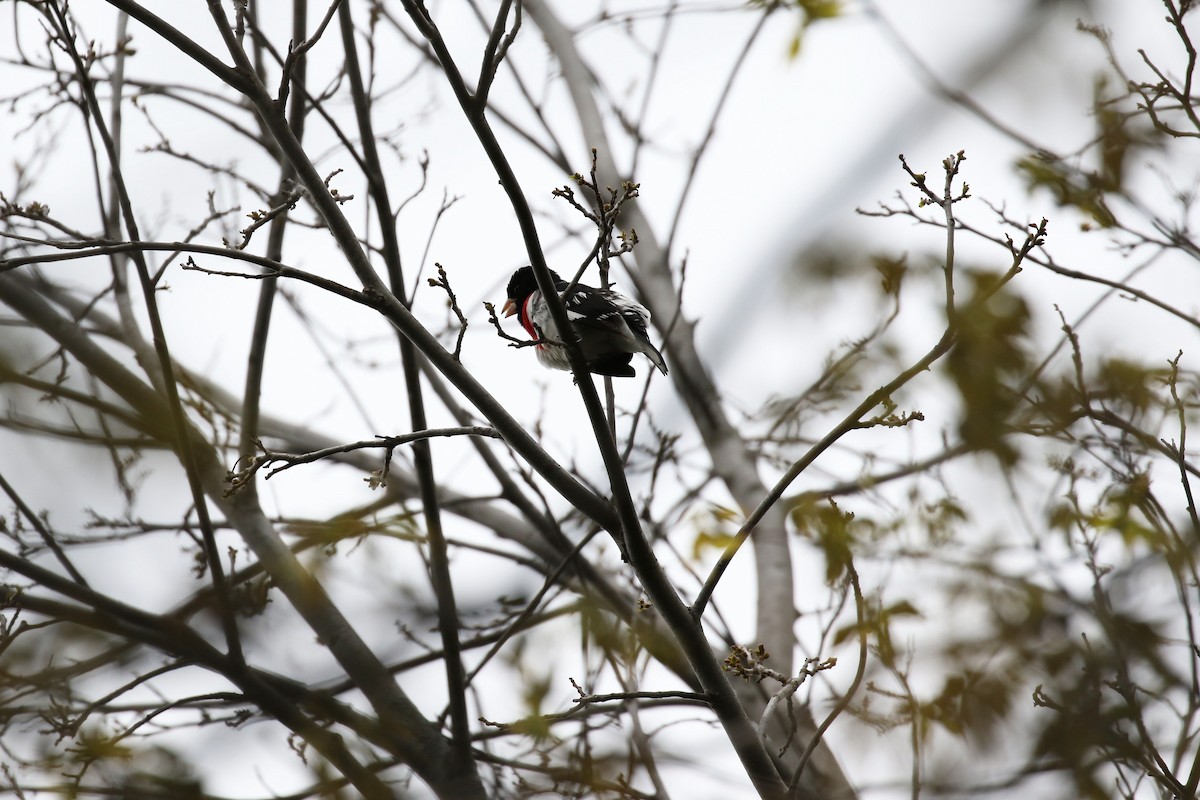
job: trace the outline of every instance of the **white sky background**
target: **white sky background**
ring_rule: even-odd
[[[935,99],[863,4],[851,3],[844,17],[809,28],[797,59],[787,57],[797,18],[779,13],[752,52],[701,166],[677,240],[676,254],[689,253],[684,307],[700,324],[700,347],[734,408],[749,412],[775,392],[796,391],[817,375],[828,349],[871,328],[879,309],[862,296],[824,286],[808,288],[786,273],[798,252],[825,240],[918,257],[941,252],[941,232],[903,220],[864,219],[854,212],[911,190],[895,156],[902,153],[940,185],[939,164],[951,152],[966,150],[965,176],[976,196],[1006,202],[1011,217],[1051,220],[1049,247],[1065,264],[1086,268],[1098,257],[1114,263],[1110,278],[1127,269],[1098,236],[1079,237],[1076,221],[1043,194],[1027,195],[1011,167],[1026,151],[968,115]],[[429,153],[428,188],[401,217],[401,241],[410,285],[443,193],[462,197],[440,220],[422,277],[442,262],[470,320],[463,360],[520,419],[539,420],[563,460],[575,459],[601,480],[600,464],[574,433],[583,416],[568,374],[541,371],[530,351],[509,349],[491,331],[480,303],[502,303],[507,276],[528,259],[503,193],[461,114],[432,71],[410,80],[411,56],[380,54],[377,86],[399,85],[377,109],[376,131],[396,129],[403,160],[389,159],[393,202],[416,186],[420,153]],[[1003,72],[980,72],[979,60],[1021,25],[1032,4],[1015,0],[878,0],[877,9],[942,80],[972,96],[1015,129],[1059,152],[1077,146],[1093,131],[1086,101],[1103,54],[1095,40],[1073,31],[1076,17],[1101,22],[1113,30],[1116,50],[1134,70],[1138,46],[1169,60],[1178,49],[1168,26],[1139,2],[1063,3]],[[291,287],[323,325],[361,342],[354,354],[390,367],[347,370],[370,418],[363,421],[284,302],[276,305],[263,408],[345,441],[404,431],[407,418],[393,337],[360,309],[304,287]],[[699,141],[718,92],[754,20],[710,3],[686,3],[666,48],[646,130],[659,147],[642,154],[642,205],[662,236],[682,184],[684,155]],[[258,287],[250,282],[172,271],[161,299],[174,357],[239,393]],[[0,430],[0,470],[64,530],[81,524],[84,507],[114,516],[123,513],[101,454],[91,465],[67,445],[18,439]],[[145,238],[179,238],[203,213],[212,176],[160,154],[138,152],[157,138],[127,105],[124,152]],[[163,609],[193,589],[178,541],[144,539],[135,562],[123,547],[86,565],[99,590],[136,585],[146,608]],[[289,755],[275,745],[254,754],[244,740],[206,729],[199,761],[221,766],[206,775],[206,790],[234,796],[299,788]],[[382,605],[372,587],[392,579],[389,550],[368,545],[349,562],[368,572],[329,576],[331,593],[363,615],[361,626],[386,658],[408,651],[388,622],[405,614],[406,597]],[[301,467],[264,484],[264,501],[290,516],[322,516],[375,499],[356,474]],[[73,117],[37,190],[29,195],[85,231],[94,228],[95,205],[86,162],[61,155],[82,147]],[[175,146],[217,162],[258,163],[239,137],[150,97],[144,105]],[[828,735],[853,779],[874,785],[905,781],[907,766],[890,758],[890,744],[843,720]],[[583,40],[608,92],[640,97],[645,58],[630,53],[616,22]],[[577,225],[548,194],[567,180],[496,123],[534,208]],[[199,72],[134,25],[129,75],[194,82]],[[1179,330],[1140,326],[1116,332],[1097,321],[1090,330],[1105,345],[1170,357],[1185,340]],[[1046,286],[1047,301],[1033,310],[1044,332],[1057,329],[1051,302],[1076,315],[1097,295],[1090,288],[1026,271],[1021,286]],[[467,75],[477,71],[478,29],[455,1],[431,4]],[[317,232],[285,252],[293,265],[355,285],[330,238]],[[313,678],[336,672],[326,653],[309,641],[276,639],[257,659],[285,670],[301,659]],[[458,583],[462,605],[486,604],[500,591],[528,591],[527,574],[517,572]],[[11,191],[13,167],[41,144],[30,136],[14,137],[21,114],[0,116],[0,141],[14,143],[0,167],[0,190]],[[140,512],[146,519],[177,518],[172,475],[150,471]],[[578,241],[563,241],[558,223],[544,215],[540,233],[551,264],[566,275],[584,255]],[[529,19],[510,55],[539,89],[546,48]],[[154,9],[222,53],[202,2]],[[736,598],[752,577],[743,553],[718,594],[738,631],[749,634]],[[347,169],[332,185],[357,197],[349,216],[361,219],[366,196],[349,159],[330,148],[319,169]],[[1145,289],[1169,281],[1176,298],[1197,298],[1195,276],[1164,265],[1145,274]],[[434,452],[438,472],[459,479],[471,468],[466,448],[437,442]],[[666,382],[656,379],[650,394],[658,425],[685,425]],[[90,36],[111,43],[114,22],[107,6],[77,3]],[[939,321],[902,315],[916,353],[933,343]],[[920,396],[932,432],[953,426],[953,403]],[[963,237],[959,256],[1001,270],[1008,266],[997,247],[977,247]],[[417,308],[433,328],[445,317],[442,295],[423,286]],[[47,273],[66,281],[95,270],[97,286],[108,280],[100,261],[56,266]],[[314,49],[310,78],[316,87],[337,68],[321,59],[340,48],[331,28],[328,50]],[[585,144],[569,126],[562,138],[581,172],[587,169]],[[698,775],[687,797],[722,797],[723,788]],[[215,205],[256,208],[222,181]],[[800,560],[797,580],[820,586],[823,564]],[[403,680],[438,696],[440,677],[432,670]],[[11,56],[11,16],[2,9],[0,53]],[[315,153],[329,135],[314,117],[306,141]],[[824,486],[824,461],[793,490]],[[636,402],[641,379],[620,385],[619,402]],[[593,4],[561,4],[580,20],[592,17]],[[255,168],[262,186],[275,186],[275,165]],[[628,163],[628,145],[610,124],[622,167]],[[911,456],[937,445],[912,433]],[[561,87],[554,87],[551,111],[568,112]],[[974,202],[962,212],[987,222],[987,207]],[[676,545],[686,549],[695,529],[684,521]],[[514,87],[503,77],[492,92],[501,101]],[[651,23],[637,38],[652,47],[658,27]],[[472,568],[464,555],[454,565],[459,578]],[[472,535],[451,521],[450,535]],[[267,615],[281,625],[279,602]],[[625,3],[633,11],[660,5]],[[561,701],[573,695],[563,678]]]

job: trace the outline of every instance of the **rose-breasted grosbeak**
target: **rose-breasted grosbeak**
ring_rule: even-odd
[[[563,300],[567,315],[579,336],[581,350],[591,373],[615,377],[632,377],[636,374],[630,362],[634,353],[644,353],[665,376],[667,368],[662,355],[648,339],[647,325],[650,315],[647,309],[620,293],[577,284],[571,294]],[[525,266],[513,273],[507,288],[508,298],[503,308],[506,317],[515,315],[528,333],[535,338],[561,339],[531,267]],[[570,371],[570,364],[564,347],[549,343],[536,345],[538,361],[547,367]],[[569,286],[558,274],[550,271],[559,294]]]

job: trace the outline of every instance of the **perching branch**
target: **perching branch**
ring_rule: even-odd
[[[246,454],[238,460],[235,471],[231,471],[227,479],[230,484],[230,493],[237,492],[250,482],[260,469],[268,469],[265,478],[269,479],[282,471],[304,464],[309,464],[326,459],[333,455],[367,449],[381,449],[390,451],[401,445],[429,438],[459,436],[463,435],[501,438],[494,429],[480,426],[426,429],[412,433],[392,436],[378,436],[374,439],[339,445],[305,453],[289,453],[271,450],[259,444],[260,454]]]

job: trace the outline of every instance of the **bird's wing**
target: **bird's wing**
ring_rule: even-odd
[[[622,294],[614,292],[607,292],[608,299],[619,311],[623,319],[635,337],[643,341],[649,341],[647,324],[650,319],[650,313],[645,307]]]
[[[575,325],[609,331],[624,335],[626,325],[622,311],[613,301],[610,293],[584,286],[578,286],[566,300],[565,305],[569,318]]]
[[[647,324],[652,316],[645,307],[625,296],[615,292],[608,292],[609,298],[613,304],[619,311],[627,328],[637,343],[637,349],[648,357],[663,374],[667,374],[667,368],[666,363],[661,353],[649,339]]]

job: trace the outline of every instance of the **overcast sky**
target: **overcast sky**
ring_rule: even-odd
[[[966,91],[996,118],[1040,145],[1061,152],[1079,146],[1094,128],[1087,104],[1103,55],[1095,40],[1075,31],[1076,19],[1101,22],[1114,31],[1114,45],[1133,65],[1137,48],[1166,50],[1173,36],[1164,22],[1127,0],[1052,3],[1047,13],[1033,0],[876,0],[848,3],[843,18],[811,25],[793,56],[798,17],[780,12],[757,41],[739,76],[698,173],[676,240],[675,257],[687,256],[686,310],[700,321],[700,346],[734,407],[749,412],[774,393],[796,390],[815,377],[829,348],[871,329],[881,310],[869,297],[813,283],[795,266],[803,254],[821,245],[920,255],[940,253],[942,233],[901,220],[865,219],[854,212],[911,192],[896,155],[935,176],[945,155],[966,150],[965,176],[975,195],[1001,204],[1016,219],[1051,218],[1050,248],[1066,263],[1113,257],[1106,242],[1079,235],[1078,219],[1057,209],[1046,193],[1028,194],[1012,171],[1025,146],[936,96],[918,61],[949,87]],[[508,274],[529,259],[495,176],[436,72],[414,74],[412,54],[379,53],[377,87],[389,90],[377,108],[376,130],[393,135],[393,200],[417,188],[422,154],[429,154],[427,188],[404,210],[399,227],[410,285],[443,263],[470,319],[463,360],[511,408],[540,421],[558,452],[600,476],[594,453],[578,450],[579,406],[568,374],[544,372],[528,350],[509,349],[489,328],[481,303],[502,303]],[[303,287],[291,287],[320,330],[336,330],[358,341],[353,351],[324,354],[291,309],[278,312],[264,394],[267,409],[344,441],[397,432],[407,424],[395,369],[375,370],[396,356],[387,327],[348,304]],[[685,181],[687,155],[700,142],[721,88],[755,21],[723,4],[685,2],[665,47],[644,130],[655,142],[638,157],[642,204],[653,223],[665,232]],[[277,172],[232,131],[149,96],[124,112],[124,164],[146,238],[179,239],[206,213],[210,189],[217,207],[257,208],[233,182],[145,149],[160,141],[151,119],[178,150],[246,168],[265,186],[274,187]],[[172,265],[161,300],[175,357],[236,392],[241,386],[257,288],[253,282],[184,273]],[[0,141],[11,142],[0,165],[0,190],[12,196],[17,166],[52,147],[43,180],[27,195],[85,232],[97,229],[94,192],[77,120],[66,108],[53,113],[58,122],[18,135],[47,100],[33,96],[0,117]],[[87,465],[64,480],[59,465],[78,464],[73,447],[0,433],[0,471],[17,475],[31,504],[52,509],[59,525],[82,525],[85,507],[116,515],[122,510],[109,481],[89,482]],[[567,178],[501,126],[523,187],[540,213],[542,239],[553,267],[573,272],[587,250],[562,234],[564,207],[549,194]],[[609,96],[639,98],[658,26],[635,22],[638,50],[615,21],[582,39]],[[268,484],[263,495],[291,515],[323,515],[373,498],[354,476],[331,487],[328,471],[295,471]],[[202,72],[131,22],[130,78],[213,85]],[[361,182],[328,131],[314,121],[307,141],[323,172],[346,169],[331,185],[359,198],[347,208],[356,222],[366,213]],[[1054,301],[1077,315],[1097,294],[1033,272],[1019,279],[1032,295],[1058,288],[1034,313],[1042,330],[1055,330]],[[331,239],[318,231],[297,238],[288,263],[354,285]],[[465,64],[476,64],[479,30],[457,1],[447,0],[431,7]],[[259,770],[217,771],[206,788],[221,794],[295,788],[260,762]],[[551,69],[540,35],[528,20],[510,55],[540,92]],[[203,3],[181,3],[154,9],[193,37],[221,52]],[[1138,351],[1176,340],[1172,331],[1136,326],[1111,335],[1097,322],[1099,340]],[[115,16],[100,3],[76,3],[90,39],[112,43]],[[105,285],[106,264],[57,265],[46,272],[66,282]],[[671,427],[682,414],[665,381],[655,381],[649,392],[657,423]],[[337,73],[335,36],[313,51],[312,86]],[[423,286],[416,307],[437,328],[446,318],[444,296]],[[1006,268],[1000,249],[963,241],[963,258],[999,270]],[[901,318],[913,333],[913,348],[927,347],[941,323],[917,316]],[[325,357],[348,358],[357,403],[324,367]],[[118,587],[146,566],[116,558],[100,584]],[[579,171],[587,170],[587,144],[568,123],[562,140]],[[466,450],[449,445],[437,457],[444,475],[468,468]],[[2,66],[8,96],[42,76]],[[41,40],[31,13],[18,13],[31,56]],[[0,24],[0,56],[15,57],[10,14]],[[627,167],[631,149],[618,124],[609,120],[620,163]],[[547,108],[552,115],[569,114],[562,89],[551,83]],[[634,404],[643,388],[641,379],[619,385],[619,402]],[[594,5],[561,3],[564,15],[590,20]],[[515,95],[511,79],[500,79],[492,95],[502,106]],[[367,605],[372,598],[351,579],[337,590]],[[148,500],[142,512],[171,514],[176,504]],[[432,239],[429,230],[445,197],[459,198],[440,219]],[[963,212],[984,223],[992,213],[980,202]],[[211,735],[213,763],[233,755]],[[162,604],[191,590],[163,585]],[[635,15],[659,4],[617,3]],[[477,586],[481,603],[496,593],[492,583]],[[1148,286],[1181,280],[1150,272]],[[179,550],[175,542],[162,541],[163,560]],[[1194,276],[1176,288],[1197,296]],[[148,486],[173,480],[148,473]],[[104,454],[94,454],[96,471],[104,473]]]

